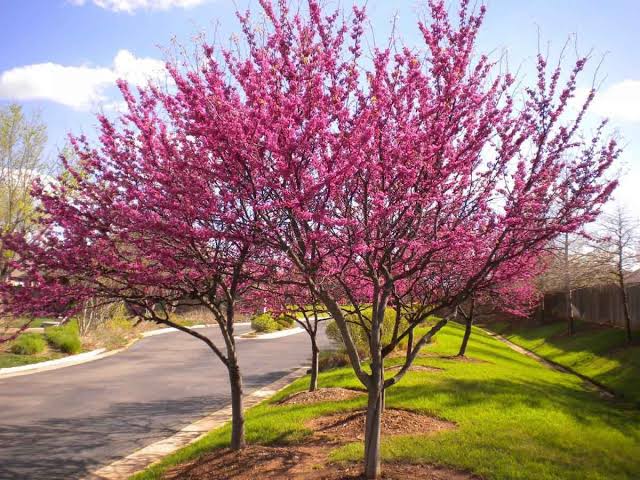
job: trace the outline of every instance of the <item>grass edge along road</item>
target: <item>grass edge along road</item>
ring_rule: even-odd
[[[455,422],[458,428],[427,435],[383,437],[383,461],[396,461],[439,464],[474,473],[487,479],[546,479],[605,480],[638,478],[640,470],[640,412],[605,399],[586,389],[578,377],[553,370],[513,350],[476,328],[469,344],[468,356],[476,361],[453,359],[464,331],[460,325],[451,323],[438,334],[435,343],[426,347],[416,364],[438,367],[443,371],[410,371],[402,381],[387,392],[387,407],[411,410]],[[281,399],[306,388],[308,380],[305,376],[269,400],[247,411],[247,440],[251,443],[287,445],[298,442],[312,434],[304,424],[312,418],[336,412],[363,408],[366,400],[362,398],[306,405],[276,405]],[[229,425],[210,432],[201,440],[170,455],[157,464],[130,478],[137,480],[161,479],[166,468],[192,460],[209,451],[228,446]],[[334,386],[352,388],[359,386],[350,369],[342,368],[322,373],[319,387]],[[332,451],[332,461],[360,461],[363,445],[356,441]]]

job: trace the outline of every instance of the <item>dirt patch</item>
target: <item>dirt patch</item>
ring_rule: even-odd
[[[193,462],[181,465],[167,472],[163,478],[170,480],[225,480],[229,479],[242,480],[253,480],[270,478],[277,479],[300,479],[309,478],[308,473],[320,468],[327,460],[327,449],[313,445],[299,445],[283,447],[276,447],[256,445],[249,445],[239,453],[228,449],[218,450],[204,456]]]
[[[310,443],[310,444],[281,447],[271,447],[255,445],[248,446],[241,452],[234,452],[228,449],[216,451],[206,455],[193,462],[181,465],[167,472],[164,477],[167,480],[245,480],[270,479],[305,480],[355,480],[364,478],[360,464],[328,464],[328,449],[325,444]],[[479,478],[470,474],[442,467],[399,463],[383,464],[383,479],[390,480],[420,479],[429,480],[473,480]]]
[[[394,409],[386,409],[382,417],[382,436],[396,435],[425,434],[455,428],[454,423],[409,411]],[[342,413],[316,418],[306,424],[318,434],[345,442],[350,441],[364,441],[365,419],[365,411]]]
[[[332,387],[330,388],[321,388],[312,392],[307,391],[296,393],[279,402],[282,405],[294,405],[309,404],[328,401],[339,401],[348,400],[362,396],[366,393],[365,392],[343,388]]]
[[[428,366],[420,365],[414,365],[409,368],[409,371],[422,372],[442,372],[444,369],[437,367]],[[402,365],[395,365],[397,366],[391,366],[384,369],[387,371],[397,371],[401,369]]]

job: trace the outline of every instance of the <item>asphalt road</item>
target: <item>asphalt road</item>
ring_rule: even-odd
[[[0,380],[0,480],[31,480],[78,479],[97,469],[160,439],[170,436],[186,425],[228,404],[230,400],[226,369],[204,343],[181,332],[175,332],[143,339],[124,352],[93,362],[46,372]],[[309,361],[310,351],[308,335],[302,333],[281,338],[268,340],[242,339],[237,341],[245,393],[249,393],[277,379]],[[219,340],[220,335],[215,327],[199,331]],[[238,326],[238,335],[249,329]],[[328,342],[324,335],[319,339],[324,346]]]

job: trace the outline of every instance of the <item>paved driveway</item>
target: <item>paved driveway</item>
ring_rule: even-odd
[[[230,399],[226,369],[204,343],[181,332],[175,332],[143,339],[125,352],[89,363],[46,372],[0,380],[0,480],[76,479],[158,440],[171,435],[193,421],[229,403]],[[256,390],[308,362],[310,355],[308,336],[303,333],[271,340],[238,340],[238,349],[246,394]],[[215,327],[200,331],[218,340],[220,335]],[[245,327],[238,327],[239,335],[249,329]],[[322,336],[321,345],[327,345],[326,337]]]

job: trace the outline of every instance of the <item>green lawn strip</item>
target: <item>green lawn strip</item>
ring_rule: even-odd
[[[456,429],[435,434],[383,438],[383,459],[436,463],[470,471],[489,479],[633,479],[640,473],[640,413],[613,405],[584,389],[580,378],[549,369],[534,360],[513,351],[477,328],[472,335],[467,356],[486,362],[463,362],[442,357],[456,354],[462,334],[462,327],[452,323],[437,335],[436,343],[424,349],[429,356],[419,358],[417,363],[444,368],[442,372],[409,372],[402,382],[387,392],[387,407],[413,410],[456,422]],[[247,411],[247,437],[249,442],[289,444],[312,434],[303,425],[308,419],[333,412],[364,407],[365,398],[311,405],[277,406],[276,402],[287,395],[305,389],[307,378],[297,381],[271,400]],[[206,452],[228,445],[229,430],[228,426],[211,432],[201,440],[167,457],[161,463],[131,478],[136,480],[160,478],[166,468],[193,459]],[[323,373],[320,378],[320,386],[358,387],[358,383],[348,367]],[[332,452],[332,459],[338,461],[361,461],[362,445],[354,442]]]
[[[79,336],[77,324],[74,320],[63,326],[46,328],[44,333],[26,332],[21,334],[14,340],[2,346],[0,353],[0,368],[6,368],[34,364],[56,359],[82,352],[82,343]]]
[[[503,331],[503,335],[511,341],[547,359],[566,367],[599,383],[611,390],[636,403],[640,403],[640,345],[627,346],[624,330],[578,323],[578,332],[573,336],[565,335],[566,325],[563,321],[547,325],[534,327],[523,325],[515,325],[509,330]]]
[[[50,350],[41,354],[33,355],[20,355],[7,352],[0,352],[0,368],[7,368],[28,365],[56,359],[66,356],[64,354]]]

